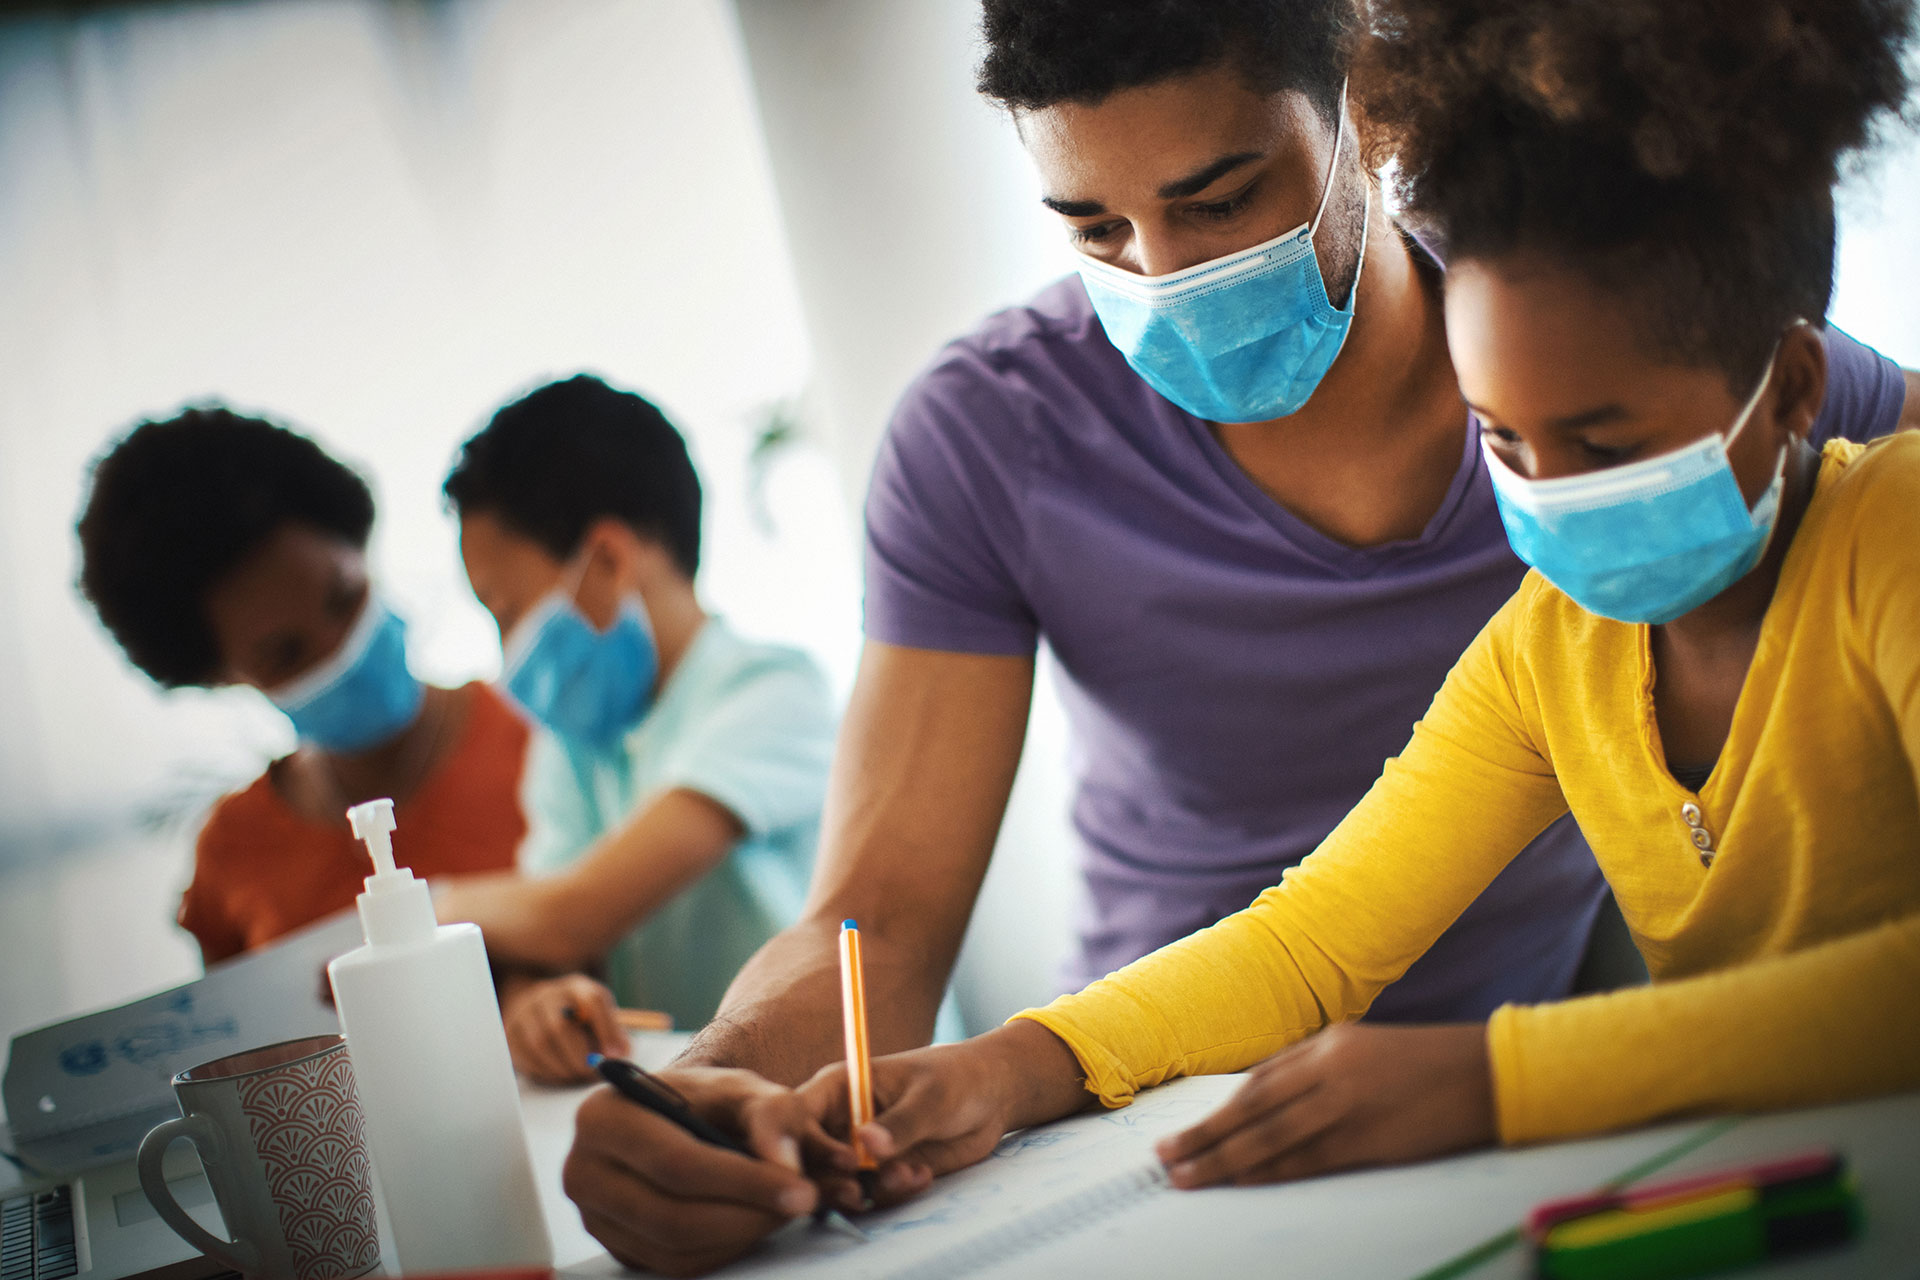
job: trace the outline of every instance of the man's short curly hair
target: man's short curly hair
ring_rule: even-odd
[[[1797,317],[1822,322],[1832,294],[1835,226],[1832,192],[1843,156],[1870,141],[1877,119],[1900,110],[1909,84],[1902,57],[1915,29],[1912,0],[1363,0],[1351,93],[1370,163],[1397,160],[1397,192],[1409,217],[1433,232],[1453,259],[1490,258],[1532,250],[1575,266],[1609,292],[1633,299],[1645,318],[1650,353],[1679,363],[1719,368],[1743,392],[1757,378],[1779,334]]]
[[[655,405],[635,393],[614,389],[594,376],[583,374],[542,386],[500,409],[485,428],[464,443],[443,490],[461,516],[485,512],[563,561],[575,554],[592,522],[604,517],[618,518],[635,531],[660,543],[689,580],[696,574],[700,556],[702,492],[682,435]]]
[[[134,665],[165,687],[205,685],[217,680],[222,660],[204,607],[208,592],[282,526],[299,523],[364,549],[374,520],[373,497],[361,477],[300,434],[263,420],[213,406],[191,408],[169,420],[141,422],[95,463],[77,526],[82,562],[79,587]]]
[[[1335,119],[1345,70],[1345,42],[1352,20],[1352,0],[983,0],[982,29],[985,52],[977,83],[981,94],[1013,111],[1039,110],[1063,102],[1095,104],[1117,91],[1155,83],[1179,75],[1232,64],[1261,92],[1300,90],[1326,120]]]

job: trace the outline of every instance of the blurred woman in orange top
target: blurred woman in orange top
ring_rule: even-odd
[[[529,729],[486,685],[450,689],[423,685],[407,669],[403,623],[370,585],[364,553],[375,514],[363,479],[298,433],[218,406],[136,426],[96,464],[78,527],[82,552],[81,588],[132,663],[166,688],[247,685],[259,690],[292,720],[300,744],[251,784],[217,802],[198,839],[194,873],[177,915],[210,966],[351,905],[369,868],[343,817],[348,806],[380,795],[394,798],[403,834],[399,859],[421,876],[510,868],[527,826],[517,796]]]

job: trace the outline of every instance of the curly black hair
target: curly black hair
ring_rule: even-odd
[[[376,514],[370,490],[362,478],[300,433],[213,404],[188,409],[170,420],[141,422],[95,462],[76,528],[81,549],[80,589],[134,665],[166,688],[205,685],[216,681],[222,663],[204,606],[208,591],[283,525],[300,523],[364,549]]]
[[[1349,0],[983,0],[982,35],[986,50],[976,83],[981,94],[1013,111],[1039,110],[1062,102],[1097,103],[1115,92],[1154,83],[1179,75],[1233,64],[1259,92],[1301,91],[1328,122],[1336,118],[1346,62],[1346,41],[1354,14]]]
[[[1737,391],[1752,386],[1779,335],[1795,317],[1822,323],[1832,295],[1835,234],[1833,191],[1843,156],[1870,141],[1877,121],[1900,110],[1909,84],[1902,58],[1914,32],[1913,0],[1364,0],[1351,91],[1369,163],[1398,162],[1397,191],[1408,217],[1432,231],[1452,259],[1488,259],[1531,250],[1576,267],[1601,287],[1640,308],[1650,353],[1675,363],[1719,368]]]
[[[573,555],[593,521],[610,515],[661,544],[689,580],[698,572],[702,491],[681,434],[657,407],[637,394],[613,389],[598,378],[583,374],[542,386],[499,410],[484,429],[465,442],[443,488],[447,497],[461,515],[485,512],[563,561]]]

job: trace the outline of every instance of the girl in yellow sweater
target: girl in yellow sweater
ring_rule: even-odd
[[[1628,0],[1571,7],[1558,0],[1373,0],[1351,82],[1377,159],[1396,157],[1403,207],[1446,245],[1448,340],[1514,549],[1537,570],[1464,655],[1403,752],[1325,844],[1246,910],[972,1042],[896,1055],[875,1063],[880,1118],[862,1134],[896,1196],[986,1154],[1002,1133],[1188,1074],[1253,1070],[1222,1110],[1160,1148],[1177,1186],[1268,1181],[1485,1145],[1568,1137],[1690,1112],[1788,1107],[1920,1087],[1920,433],[1817,451],[1804,442],[1827,388],[1820,325],[1832,290],[1835,165],[1906,92],[1901,57],[1915,20],[1910,0],[1830,0],[1816,7],[1749,0]],[[1650,986],[1497,1013],[1485,1024],[1392,1028],[1354,1023],[1536,833],[1570,808],[1592,845],[1655,981]],[[844,1133],[844,1084],[831,1067],[806,1088],[827,1127]]]

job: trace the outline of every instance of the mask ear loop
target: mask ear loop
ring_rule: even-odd
[[[376,633],[385,620],[387,610],[370,585],[360,612],[337,648],[311,670],[296,679],[264,692],[270,701],[283,711],[300,710],[357,666],[371,647]]]
[[[548,590],[527,613],[517,620],[512,631],[502,638],[503,662],[502,678],[507,680],[531,652],[533,638],[553,615],[565,608],[581,613],[576,596],[591,561],[591,552],[571,571],[563,565],[561,581]]]
[[[587,617],[577,598],[577,594],[592,563],[592,549],[588,547],[586,556],[572,573],[570,582],[564,587],[564,595],[574,611],[587,621],[590,628],[597,634],[605,633]],[[634,609],[639,615],[642,626],[651,631],[651,626],[643,607],[636,604]],[[607,630],[618,625],[619,609],[614,620]]]
[[[1309,225],[1308,234],[1309,242],[1314,238],[1330,199],[1332,186],[1337,172],[1337,164],[1346,132],[1348,81],[1343,79],[1339,103],[1339,116],[1337,121],[1335,145],[1324,182],[1322,199]],[[1361,239],[1348,301],[1350,309],[1355,300],[1364,266],[1370,228],[1371,183],[1366,186]]]
[[[570,579],[562,589],[563,594],[572,604],[575,609],[579,609],[577,594],[584,581],[584,577],[592,562],[592,547],[587,547],[585,556],[570,575]]]
[[[1336,124],[1336,135],[1335,144],[1323,185],[1322,199],[1309,226],[1309,237],[1316,233],[1330,198],[1332,184],[1346,131],[1347,82],[1343,80],[1339,103],[1339,115]]]
[[[1763,508],[1768,510],[1768,531],[1755,558],[1756,563],[1764,557],[1778,526],[1778,507],[1784,483],[1784,469],[1790,450],[1790,443],[1781,448],[1777,457],[1772,477],[1748,512],[1757,523]],[[1803,318],[1796,318],[1775,342],[1759,381],[1743,407],[1734,427],[1723,440],[1723,453],[1729,448],[1748,423],[1770,384],[1779,349],[1786,333],[1809,323]]]
[[[1729,450],[1748,424],[1770,384],[1778,354],[1786,332],[1807,324],[1804,319],[1797,319],[1775,340],[1760,377],[1738,414],[1732,429],[1722,438],[1723,451]],[[1769,483],[1769,487],[1778,482],[1783,473],[1788,450],[1783,446],[1777,460],[1773,479]]]
[[[1725,445],[1730,447],[1747,425],[1770,383],[1780,343],[1778,338],[1770,352],[1762,373],[1736,417],[1733,427],[1723,438]]]

